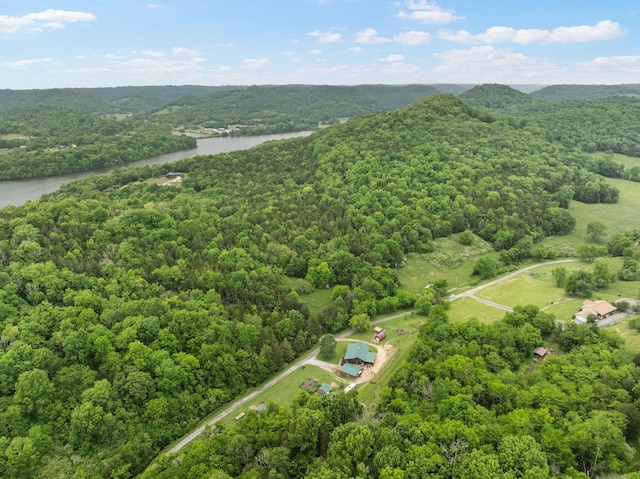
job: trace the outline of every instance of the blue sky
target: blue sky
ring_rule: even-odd
[[[120,0],[0,0],[0,88],[18,89],[139,85],[184,85],[323,84],[342,85],[372,83],[395,84],[418,83],[587,84],[640,83],[640,3],[636,0],[472,0],[155,0],[151,2]]]

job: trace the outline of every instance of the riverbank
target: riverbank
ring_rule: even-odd
[[[120,168],[133,167],[166,163],[202,155],[210,155],[248,149],[268,141],[286,139],[311,135],[311,131],[256,136],[220,137],[198,139],[196,148],[161,155],[113,167],[97,170],[92,170],[78,173],[33,179],[0,181],[0,208],[11,206],[20,206],[28,201],[40,199],[44,194],[52,193],[57,190],[63,185],[84,178],[108,174]]]

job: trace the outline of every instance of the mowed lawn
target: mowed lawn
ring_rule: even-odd
[[[479,322],[487,324],[492,323],[504,317],[507,311],[491,306],[487,305],[467,297],[463,297],[452,302],[447,313],[449,320],[453,323],[459,323],[464,322],[473,318],[477,319]]]
[[[235,423],[234,417],[242,412],[250,412],[256,406],[262,402],[266,404],[273,403],[285,408],[290,409],[293,401],[303,390],[300,386],[309,378],[318,380],[318,385],[325,383],[336,383],[340,389],[349,384],[337,376],[330,373],[319,367],[310,365],[304,365],[294,372],[267,390],[260,394],[249,404],[248,403],[220,421],[222,424],[231,425]]]
[[[619,322],[611,326],[610,329],[616,332],[624,339],[626,348],[630,351],[637,354],[640,353],[640,332],[637,331],[629,326],[629,322],[633,316],[630,316]]]
[[[617,179],[606,178],[606,182],[619,189],[620,193],[618,203],[614,204],[587,204],[575,201],[570,204],[569,211],[576,219],[576,227],[570,235],[556,237],[548,239],[543,242],[544,246],[561,245],[574,246],[591,241],[587,233],[587,225],[592,222],[600,222],[606,226],[608,234],[603,240],[603,244],[609,239],[612,233],[619,231],[628,231],[640,228],[640,216],[638,210],[640,203],[640,183]],[[631,166],[640,166],[640,159],[618,156],[615,161]]]

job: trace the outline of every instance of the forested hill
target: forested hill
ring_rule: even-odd
[[[545,87],[531,93],[533,97],[547,101],[585,100],[603,98],[613,96],[636,96],[640,95],[640,84],[623,84],[619,85],[554,85]]]
[[[192,428],[203,417],[266,379],[313,346],[324,332],[343,331],[354,316],[379,314],[412,307],[416,298],[402,289],[394,270],[410,251],[433,251],[433,239],[469,229],[494,245],[507,266],[531,255],[535,242],[545,236],[571,232],[575,222],[565,208],[573,197],[592,202],[617,200],[617,192],[587,168],[592,160],[581,152],[548,142],[543,131],[472,108],[452,95],[435,95],[402,109],[356,118],[304,138],[265,144],[252,150],[185,160],[169,165],[120,170],[111,175],[70,183],[44,200],[0,211],[0,477],[131,477],[140,472],[161,449]],[[299,293],[333,286],[330,306],[312,316]],[[163,177],[169,169],[186,173],[181,186],[162,186],[148,179]],[[296,459],[298,478],[315,459],[318,449],[312,446]],[[289,454],[306,442],[301,438],[272,454]],[[334,421],[347,421],[348,415],[336,414]],[[442,303],[441,292],[432,298]]]
[[[504,112],[508,112],[515,108],[539,102],[532,96],[505,85],[495,84],[485,84],[476,86],[461,94],[460,98],[471,105]]]
[[[480,85],[462,94],[459,97],[471,105],[489,110],[496,113],[509,115],[527,122],[531,125],[536,124],[545,130],[549,140],[571,147],[578,147],[587,152],[609,152],[635,156],[640,155],[640,98],[633,96],[622,96],[620,92],[633,90],[636,86],[632,85],[623,85],[618,88],[605,88],[611,95],[602,98],[558,101],[544,101],[542,96],[532,94],[528,95],[503,85]],[[579,94],[581,87],[576,85],[568,85],[567,90],[576,91],[576,97],[589,96]],[[612,174],[602,172],[606,177]],[[611,96],[616,92],[619,96]],[[590,88],[585,87],[588,92]]]
[[[366,113],[405,106],[422,97],[440,93],[438,88],[427,85],[362,85],[347,87],[320,85],[248,86],[200,86],[196,85],[168,86],[140,86],[89,88],[70,88],[35,90],[0,90],[0,110],[26,107],[45,106],[64,106],[81,110],[90,113],[100,114],[115,113],[148,114],[172,105],[190,105],[233,97],[244,90],[257,91],[263,94],[268,105],[272,100],[272,95],[277,93],[279,101],[286,94],[300,97],[301,90],[310,101],[321,96],[330,101],[353,102],[364,102],[375,105],[375,109],[368,109]],[[259,101],[252,106],[257,109],[263,108]],[[345,111],[337,116],[349,116]]]

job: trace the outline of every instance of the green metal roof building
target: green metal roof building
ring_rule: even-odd
[[[376,353],[369,351],[369,346],[361,341],[356,343],[350,343],[347,348],[344,358],[344,362],[352,363],[357,364],[374,364],[375,360]]]
[[[356,378],[360,376],[362,372],[362,368],[354,364],[348,363],[346,363],[341,366],[340,372],[345,375],[349,376],[353,378]]]

